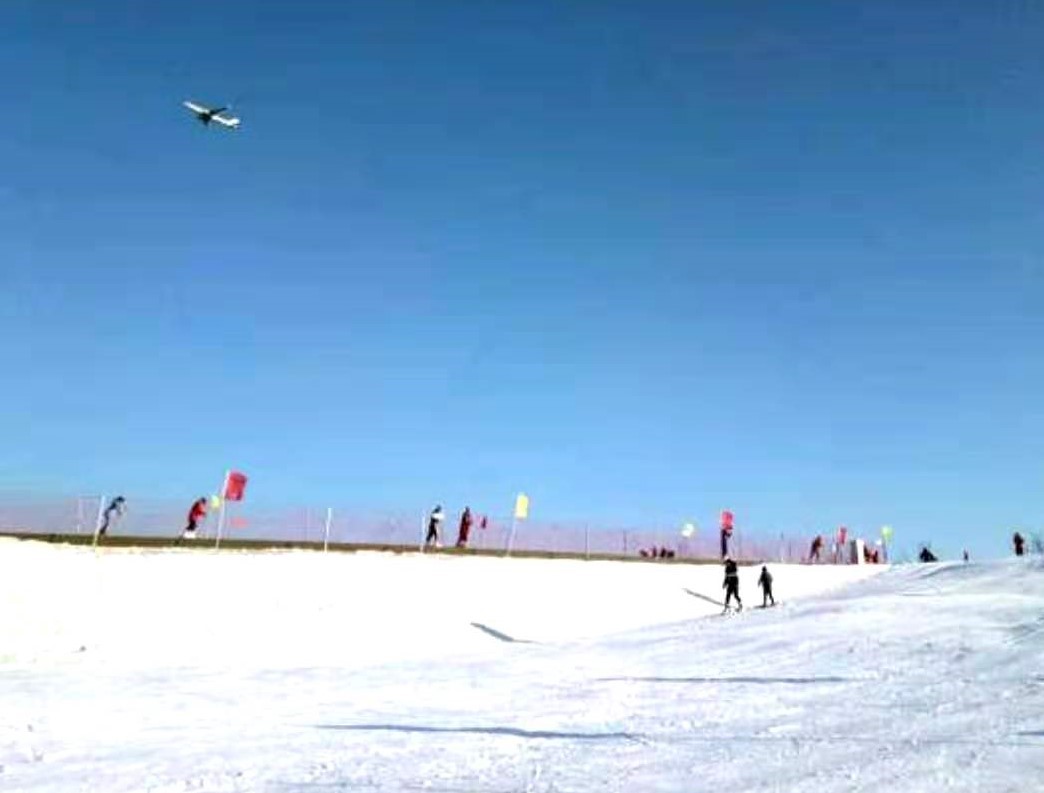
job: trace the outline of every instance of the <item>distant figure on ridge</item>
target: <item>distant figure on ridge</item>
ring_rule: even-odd
[[[473,520],[472,514],[469,507],[465,507],[464,511],[461,516],[459,527],[458,537],[456,545],[457,548],[466,548],[468,541]]]
[[[440,547],[440,534],[441,524],[444,518],[443,510],[441,505],[436,505],[429,517],[427,534],[424,542],[425,547]]]
[[[824,541],[822,535],[817,535],[812,542],[811,546],[809,559],[810,563],[815,562],[819,562],[821,558],[821,551]]]
[[[193,504],[187,516],[187,524],[183,532],[183,538],[190,539],[195,538],[199,524],[206,519],[207,513],[207,502],[206,498],[199,498]]]
[[[772,589],[773,579],[771,573],[767,570],[767,566],[763,566],[761,572],[758,582],[763,590],[763,608],[767,607],[768,604],[775,605]]]
[[[739,577],[736,563],[730,558],[726,556],[725,563],[725,576],[722,588],[726,590],[726,596],[724,605],[725,612],[729,612],[731,599],[734,596],[737,602],[739,611],[742,611],[742,603],[739,593]]]
[[[919,554],[919,558],[922,563],[932,563],[938,561],[937,557],[935,556],[927,546],[924,546]]]
[[[1016,556],[1024,556],[1024,549],[1025,541],[1022,535],[1017,530],[1013,536],[1013,541],[1014,551]]]
[[[126,500],[121,494],[111,501],[104,511],[102,524],[98,527],[97,535],[100,537],[106,535],[109,528],[121,518],[126,513]]]

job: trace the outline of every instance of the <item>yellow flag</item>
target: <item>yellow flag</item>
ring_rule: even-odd
[[[529,497],[523,493],[519,493],[516,500],[515,511],[514,515],[516,519],[523,520],[528,518],[529,506]]]
[[[683,525],[681,532],[681,536],[685,538],[690,538],[696,534],[697,528],[694,522],[688,522]]]
[[[210,499],[210,505],[213,510],[221,509],[220,508],[222,504],[222,499],[217,495],[212,495]]]

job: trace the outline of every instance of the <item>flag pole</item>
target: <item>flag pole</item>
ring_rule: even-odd
[[[224,526],[226,507],[226,500],[225,496],[227,492],[228,483],[231,471],[227,469],[220,492],[220,496],[221,504],[219,514],[215,549],[219,549]]]
[[[515,514],[513,517],[506,550],[506,555],[509,556],[512,550],[518,522],[518,518]]]
[[[325,524],[324,537],[324,543],[323,547],[324,553],[328,551],[329,538],[331,527],[333,511],[331,507],[328,506]]]
[[[103,519],[107,496],[102,494],[99,504],[98,512],[96,518],[93,535],[92,547],[96,548],[98,544],[100,529]]]

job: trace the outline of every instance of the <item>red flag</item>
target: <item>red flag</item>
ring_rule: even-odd
[[[242,501],[244,496],[245,489],[247,482],[247,476],[242,473],[233,471],[228,474],[225,487],[224,498],[227,501]]]
[[[733,530],[734,522],[734,517],[732,512],[728,510],[723,510],[721,514],[721,527],[723,531],[730,532]]]

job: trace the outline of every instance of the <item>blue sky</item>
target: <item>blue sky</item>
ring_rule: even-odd
[[[109,1],[90,5],[7,2],[0,11],[0,59],[8,107],[0,147],[0,359],[7,377],[0,398],[0,485],[13,488],[194,498],[232,465],[252,475],[250,496],[261,501],[423,509],[435,501],[506,512],[517,489],[530,491],[535,516],[666,526],[733,508],[738,526],[798,533],[894,524],[899,544],[927,540],[949,553],[1003,554],[1011,527],[1040,527],[1044,483],[1043,230],[1044,10],[1025,4],[580,2],[148,3]],[[235,134],[201,127],[178,105],[184,99],[234,104],[244,126]]]

